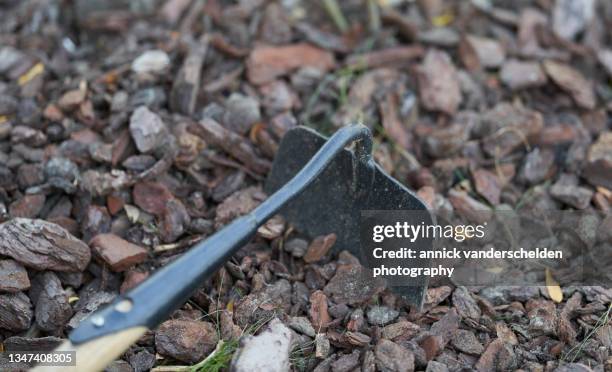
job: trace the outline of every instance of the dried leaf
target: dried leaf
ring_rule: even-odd
[[[559,303],[563,300],[563,295],[560,287],[556,280],[554,279],[550,270],[547,267],[545,272],[546,278],[546,284],[548,293],[550,297],[554,302]]]
[[[26,84],[38,75],[44,72],[44,68],[45,69],[43,64],[39,62],[18,78],[18,83],[21,87],[22,86]]]

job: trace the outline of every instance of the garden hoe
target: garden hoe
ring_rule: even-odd
[[[71,370],[88,372],[102,369],[121,355],[147,331],[156,327],[189,299],[193,292],[198,288],[256,233],[257,229],[275,214],[280,213],[299,231],[312,237],[332,233],[338,234],[333,250],[348,250],[360,258],[359,240],[360,210],[426,210],[425,205],[411,192],[384,172],[372,159],[372,134],[364,125],[350,125],[342,128],[327,140],[311,129],[299,126],[287,132],[280,144],[266,186],[269,197],[250,213],[237,219],[169,264],[158,270],[151,277],[129,292],[119,296],[109,305],[91,315],[69,334],[69,339],[55,350],[76,351],[76,367],[36,367],[36,371]],[[427,283],[424,279],[411,286],[391,287],[410,304],[421,307]]]

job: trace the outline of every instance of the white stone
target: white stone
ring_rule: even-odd
[[[150,50],[145,52],[135,59],[132,63],[131,68],[134,72],[139,73],[158,73],[165,70],[169,66],[170,62],[168,55],[164,51],[160,50]]]

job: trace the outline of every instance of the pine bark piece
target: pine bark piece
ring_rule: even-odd
[[[62,328],[72,316],[72,308],[68,300],[68,295],[63,289],[60,281],[56,274],[52,272],[45,272],[35,277],[33,287],[39,287],[39,292],[35,301],[35,321],[39,328],[48,332],[54,331]]]
[[[408,65],[412,61],[420,57],[425,53],[422,47],[417,45],[416,46],[393,47],[385,49],[351,56],[347,58],[346,65],[351,67],[367,69],[385,67],[400,67]]]
[[[484,169],[477,169],[472,171],[472,175],[476,191],[486,199],[490,204],[495,205],[500,204],[501,189],[503,185],[499,178],[496,174]]]
[[[187,115],[192,115],[195,109],[195,105],[200,86],[202,68],[208,47],[208,40],[204,40],[192,47],[184,61],[182,66],[177,75],[174,81],[170,95],[170,99],[169,103],[172,110]]]
[[[143,262],[148,256],[147,250],[141,247],[131,243],[113,234],[99,234],[93,238],[90,242],[93,251],[97,257],[110,266],[111,270],[118,272],[124,271],[130,267]]]
[[[470,70],[476,70],[482,68],[494,68],[498,67],[504,62],[506,55],[505,49],[503,47],[497,40],[470,35],[462,39],[460,44],[459,51],[460,56],[465,66]]]
[[[488,111],[483,114],[483,120],[484,126],[489,131],[482,141],[482,148],[488,155],[494,158],[506,156],[516,149],[529,143],[530,138],[536,138],[542,130],[544,126],[544,122],[542,114],[537,111],[524,108],[505,103],[500,103]]]
[[[612,132],[605,132],[600,135],[598,140],[591,145],[587,153],[587,159],[588,161],[583,170],[582,176],[586,178],[588,182],[595,186],[601,186],[612,190]]]
[[[404,347],[386,339],[380,339],[375,348],[376,364],[379,370],[388,371],[409,372],[414,371],[414,354],[409,350]]]
[[[32,305],[29,298],[22,292],[11,294],[6,294],[0,295],[0,329],[4,329],[16,332],[25,330],[29,328],[31,324],[33,316]]]
[[[328,253],[335,243],[337,238],[336,234],[332,233],[327,235],[317,237],[309,244],[308,248],[304,257],[304,261],[307,263],[311,263],[316,262],[320,260]]]
[[[215,226],[220,227],[229,223],[233,220],[250,212],[254,209],[265,199],[265,195],[259,186],[251,186],[250,187],[237,191],[233,193],[217,206],[215,220]]]
[[[271,167],[270,162],[257,155],[254,148],[241,136],[225,128],[214,120],[209,118],[205,118],[199,122],[199,125],[196,130],[201,137],[210,144],[217,146],[241,162],[247,167],[257,173],[262,174],[266,174]]]
[[[11,217],[33,218],[37,217],[43,208],[46,199],[45,195],[41,194],[30,194],[26,195],[10,204],[9,209],[9,213]]]
[[[30,287],[30,283],[27,272],[24,267],[15,261],[10,259],[8,260],[0,260],[0,292],[6,292],[13,293],[28,289]]]
[[[466,330],[461,330],[460,328],[451,340],[452,345],[458,350],[465,353],[473,355],[480,355],[484,350],[482,345],[475,336],[473,332]]]
[[[546,76],[539,63],[528,61],[523,62],[515,59],[513,59],[504,63],[502,67],[501,66],[500,77],[501,81],[512,90],[517,90],[521,89],[541,86],[546,83]]]
[[[161,216],[166,208],[166,204],[175,197],[168,188],[164,184],[157,182],[139,182],[134,185],[133,190],[133,195],[134,203],[143,210],[156,216]]]
[[[593,88],[593,84],[589,81],[577,70],[568,65],[550,60],[546,60],[543,64],[544,69],[548,76],[563,90],[571,96],[578,106],[585,109],[594,109],[596,105],[596,99]]]
[[[511,346],[506,344],[500,339],[494,339],[487,347],[474,367],[478,371],[507,370],[512,370],[516,368],[516,361],[514,352]]]
[[[299,44],[279,46],[259,46],[254,49],[249,56],[246,63],[247,67],[247,75],[250,82],[257,85],[273,81],[277,77],[282,76],[292,71],[301,67],[313,67],[325,72],[331,69],[335,64],[334,54],[306,43],[299,43]]]
[[[85,269],[91,258],[90,248],[83,242],[71,235],[68,231],[56,224],[41,220],[35,219],[16,218],[0,225],[0,254],[12,258],[27,267],[39,270],[47,270],[77,272]]]
[[[8,338],[3,341],[5,351],[32,351],[36,352],[43,351],[52,351],[65,340],[58,337],[50,336],[35,338],[26,337],[18,336],[14,336]]]
[[[475,320],[479,320],[481,315],[481,311],[476,302],[469,291],[464,287],[458,287],[453,293],[452,298],[453,304],[459,315],[463,318],[470,318]]]
[[[371,278],[362,266],[357,264],[339,266],[335,274],[324,289],[325,294],[329,296],[337,303],[345,303],[351,305],[365,302],[383,290],[385,286],[383,281],[378,278]]]
[[[321,290],[317,290],[310,297],[310,315],[313,325],[317,331],[326,329],[328,324],[331,320],[330,316],[327,309],[327,297]]]
[[[423,62],[418,71],[418,81],[420,98],[424,107],[429,110],[434,111],[440,111],[450,115],[454,114],[457,110],[461,101],[461,92],[456,68],[446,52],[431,49],[426,55]]]
[[[188,363],[195,363],[201,360],[209,354],[214,348],[217,342],[217,334],[215,328],[211,323],[192,320],[168,320],[160,325],[155,332],[155,344],[158,353]]]

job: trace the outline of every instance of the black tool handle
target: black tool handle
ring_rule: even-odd
[[[335,155],[349,143],[357,141],[355,151],[358,161],[374,167],[371,159],[372,141],[370,129],[362,125],[351,125],[338,130],[321,148],[294,178],[276,192],[250,213],[237,219],[204,241],[198,244],[179,258],[159,270],[147,280],[129,292],[116,298],[114,302],[87,318],[68,337],[74,346],[109,334],[134,327],[154,328],[187,300],[198,287],[218,269],[255,234],[256,230],[272,216],[286,203],[303,191],[325,168]]]

